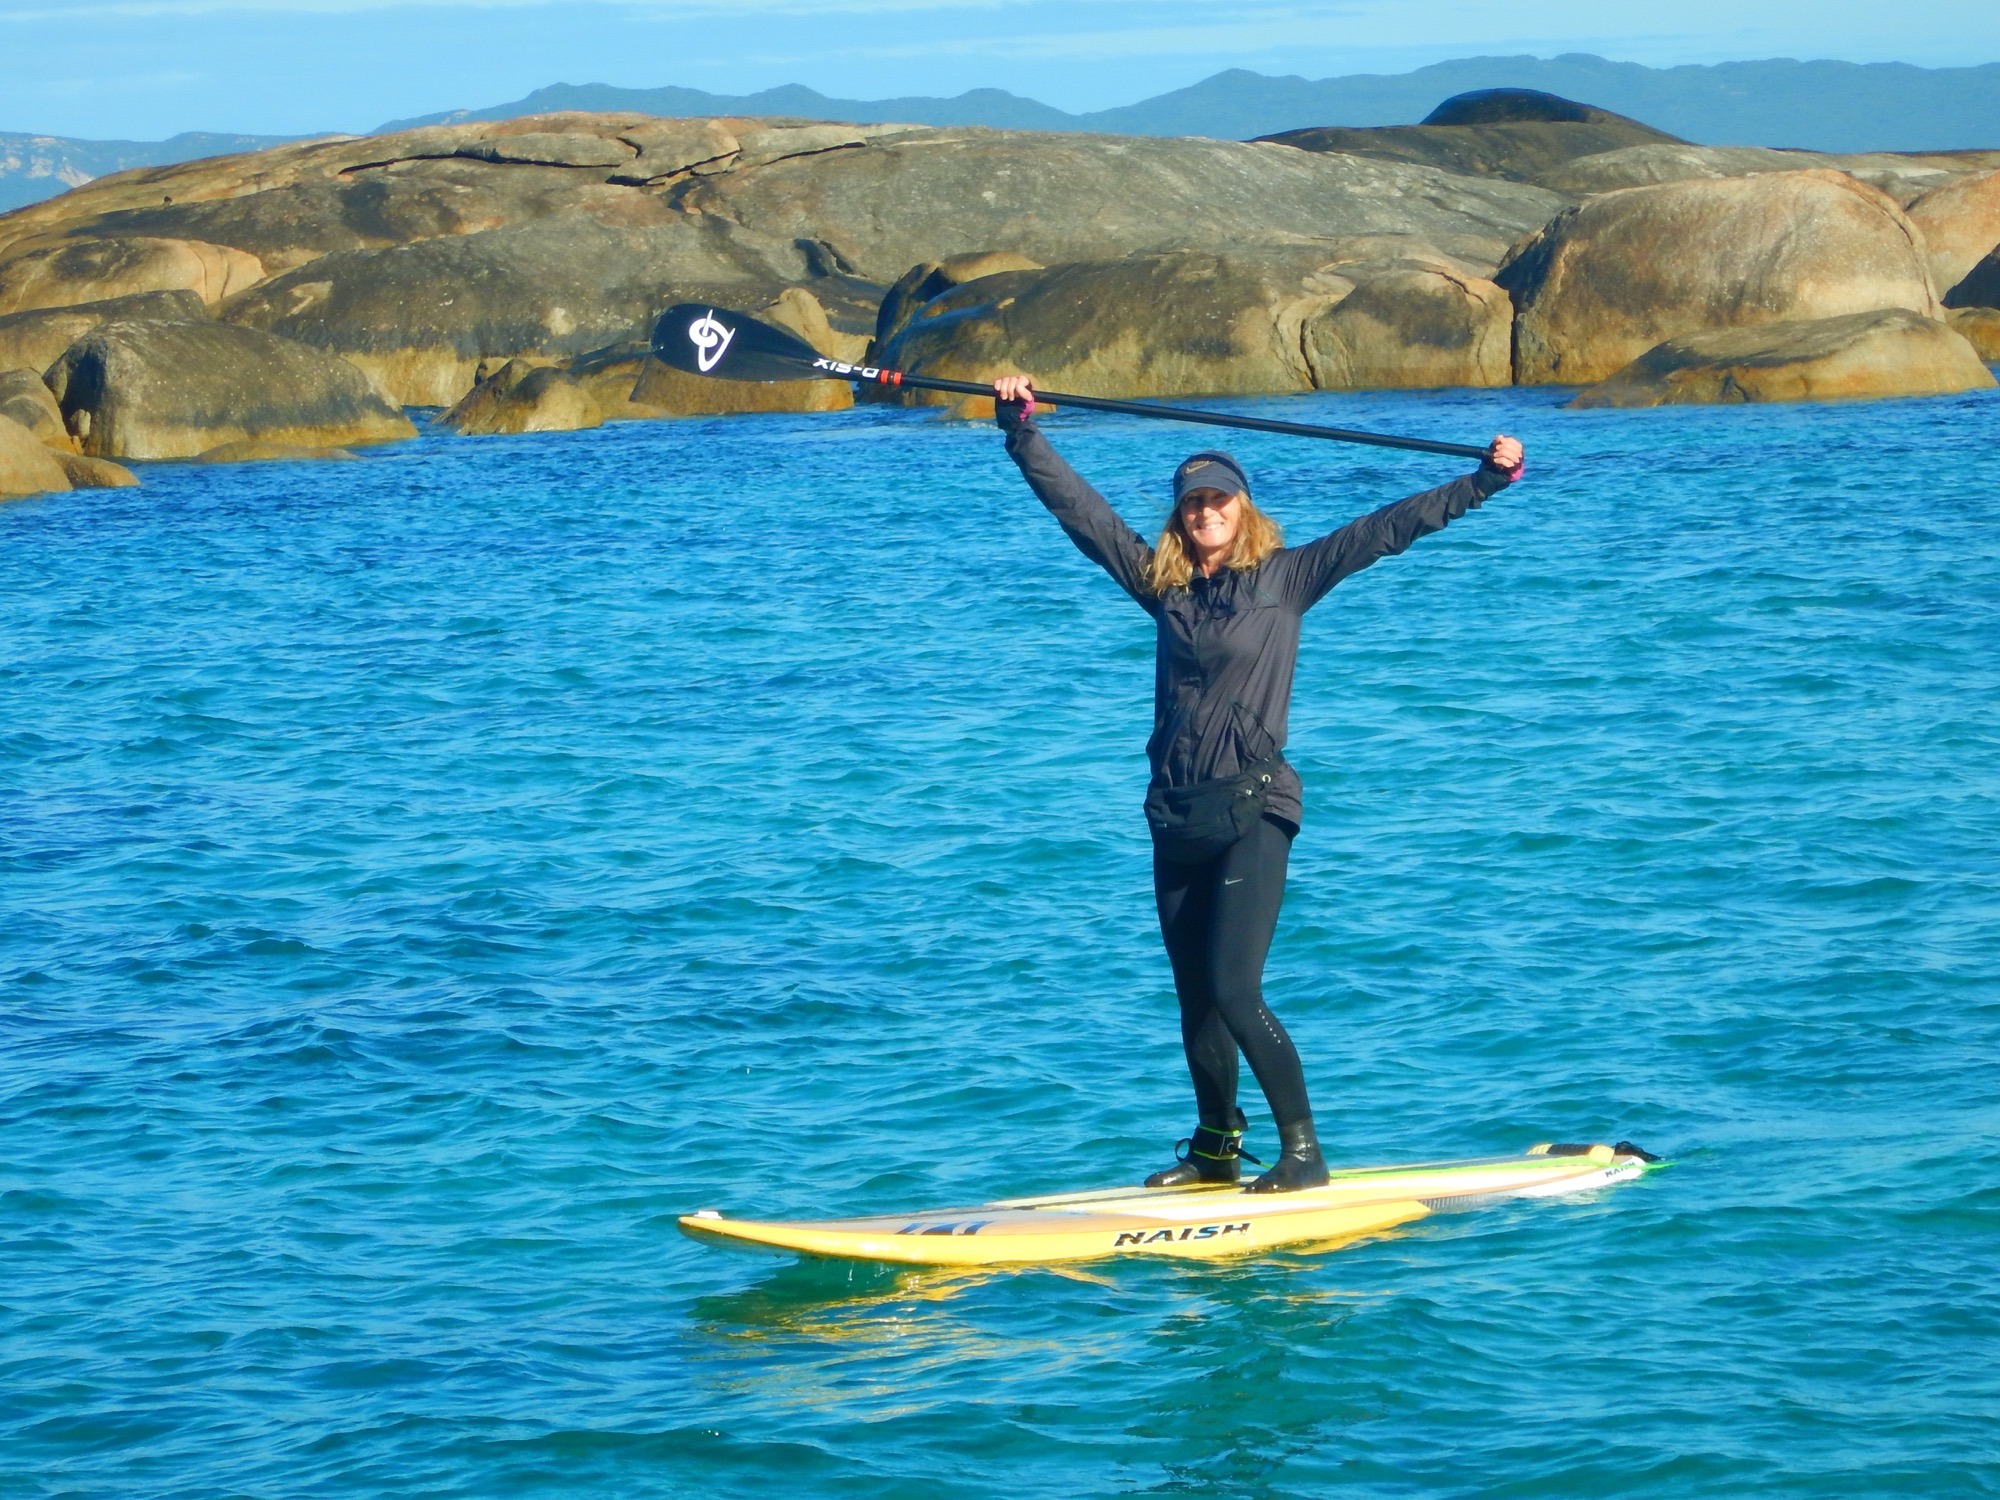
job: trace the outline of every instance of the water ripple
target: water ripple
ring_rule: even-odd
[[[1292,746],[1309,798],[1269,988],[1305,1052],[1330,1149],[1346,1160],[1512,1151],[1534,1139],[1628,1136],[1673,1152],[1673,1171],[1589,1198],[1435,1217],[1337,1255],[968,1274],[802,1264],[699,1248],[673,1230],[682,1211],[858,1212],[1126,1179],[1156,1164],[1188,1113],[1135,806],[1152,673],[1144,624],[1023,495],[990,430],[899,412],[690,421],[533,439],[427,440],[347,466],[156,467],[143,490],[85,492],[0,509],[0,1146],[0,1496],[659,1494],[1422,1496],[1995,1494],[1996,1194],[1986,1164],[2000,1129],[2000,754],[1991,396],[1825,408],[1566,413],[1556,393],[1513,391],[1282,402],[1342,425],[1529,438],[1532,482],[1339,590],[1308,622]],[[1233,446],[1297,538],[1442,476],[1430,460],[1244,436]],[[1182,442],[1153,424],[1058,417],[1057,441],[1147,528]]]

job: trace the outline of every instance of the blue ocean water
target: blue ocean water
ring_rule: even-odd
[[[1025,494],[990,428],[897,411],[646,424],[528,439],[428,439],[347,465],[151,468],[144,488],[11,503],[0,523],[0,1496],[1484,1496],[1990,1495],[2000,1491],[2000,1182],[2000,554],[1994,396],[1838,407],[1571,413],[1548,391],[1270,402],[1282,415],[1475,441],[1504,428],[1529,441],[1529,482],[1340,588],[1308,620],[1292,740],[1309,799],[1268,988],[1303,1049],[1330,1155],[1351,1163],[1517,1151],[1536,1139],[1635,1139],[1675,1161],[1637,1186],[1434,1218],[1334,1254],[976,1274],[854,1268],[719,1251],[681,1238],[674,1216],[702,1206],[773,1217],[889,1210],[1133,1180],[1192,1124],[1137,812],[1151,686],[1148,625]],[[1457,471],[1436,459],[1241,435],[1230,443],[1298,539]],[[1151,529],[1173,460],[1213,437],[1156,423],[1061,415],[1051,435],[1138,525]]]

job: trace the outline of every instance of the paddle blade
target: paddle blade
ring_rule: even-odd
[[[742,381],[784,381],[823,378],[852,378],[850,371],[833,369],[810,345],[788,333],[738,313],[704,304],[679,304],[667,310],[656,322],[652,340],[653,353],[665,364],[691,374]]]

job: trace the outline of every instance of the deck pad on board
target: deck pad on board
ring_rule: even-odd
[[[962,1265],[1051,1262],[1127,1254],[1209,1258],[1283,1246],[1330,1246],[1422,1217],[1439,1208],[1469,1206],[1483,1200],[1571,1193],[1638,1177],[1648,1168],[1644,1159],[1595,1146],[1586,1153],[1493,1158],[1339,1170],[1324,1187],[1285,1194],[1249,1194],[1242,1187],[1124,1188],[1005,1200],[985,1205],[835,1220],[766,1222],[728,1219],[712,1209],[680,1217],[681,1228],[693,1236],[822,1256],[919,1264]]]

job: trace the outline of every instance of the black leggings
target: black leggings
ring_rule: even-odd
[[[1286,1030],[1262,1000],[1261,978],[1283,896],[1289,848],[1296,829],[1267,816],[1238,842],[1205,864],[1175,865],[1154,857],[1154,880],[1160,923],[1179,999],[1183,1040],[1201,1122],[1214,1126],[1227,1126],[1237,1103],[1238,1048],[1249,1062],[1280,1128],[1310,1117],[1310,1108],[1300,1058]]]

